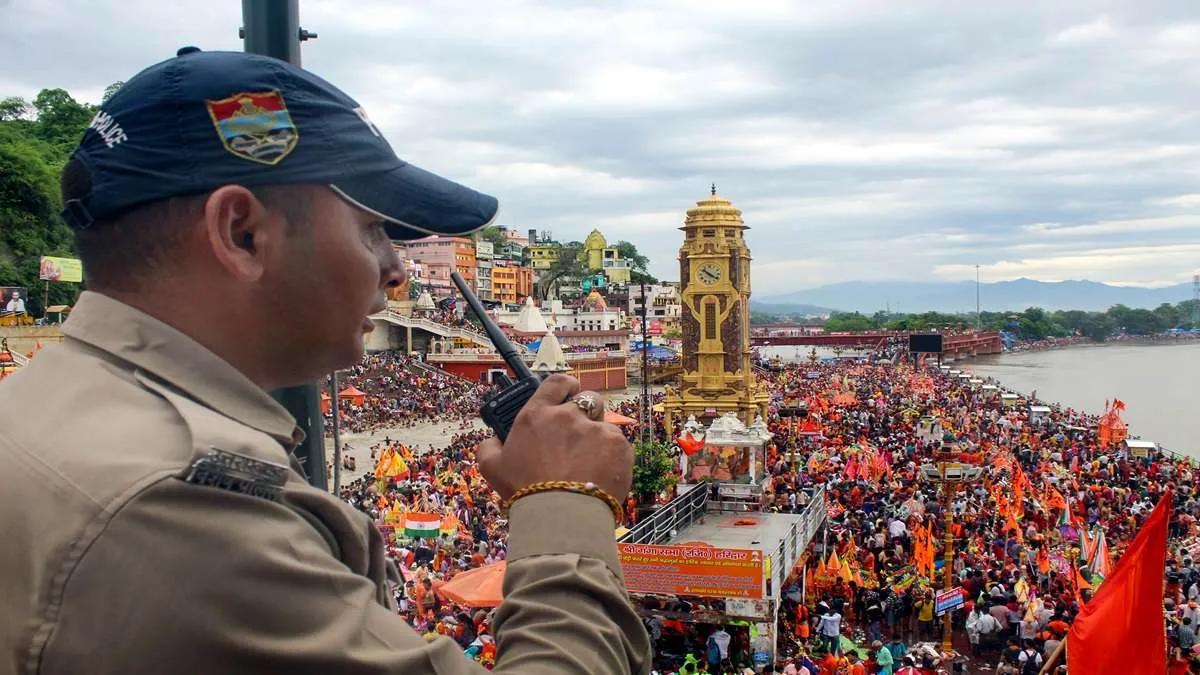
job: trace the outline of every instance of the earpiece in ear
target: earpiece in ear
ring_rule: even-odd
[[[241,247],[248,251],[254,252],[254,246],[253,235],[248,232],[243,234],[241,243]]]

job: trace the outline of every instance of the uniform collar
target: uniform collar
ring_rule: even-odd
[[[304,435],[286,409],[230,364],[182,332],[129,305],[99,293],[84,291],[63,327],[64,334],[110,354],[156,376],[201,403],[247,426],[271,435],[289,450],[302,440]]]

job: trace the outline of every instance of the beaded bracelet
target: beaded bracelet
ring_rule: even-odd
[[[513,503],[522,498],[534,494],[553,491],[565,491],[594,497],[605,502],[612,510],[615,521],[620,526],[624,521],[624,513],[621,505],[616,498],[598,487],[593,482],[563,481],[544,481],[528,485],[520,489],[507,500],[503,507],[503,512],[506,517]]]

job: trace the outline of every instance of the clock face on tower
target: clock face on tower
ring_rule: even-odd
[[[712,285],[718,283],[722,277],[722,269],[720,265],[712,263],[708,263],[699,267],[697,274],[698,281],[703,284],[708,285]]]

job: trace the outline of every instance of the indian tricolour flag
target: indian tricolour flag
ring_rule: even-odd
[[[441,515],[434,513],[410,512],[406,514],[404,525],[406,536],[414,538],[436,538],[439,533],[441,522]]]

